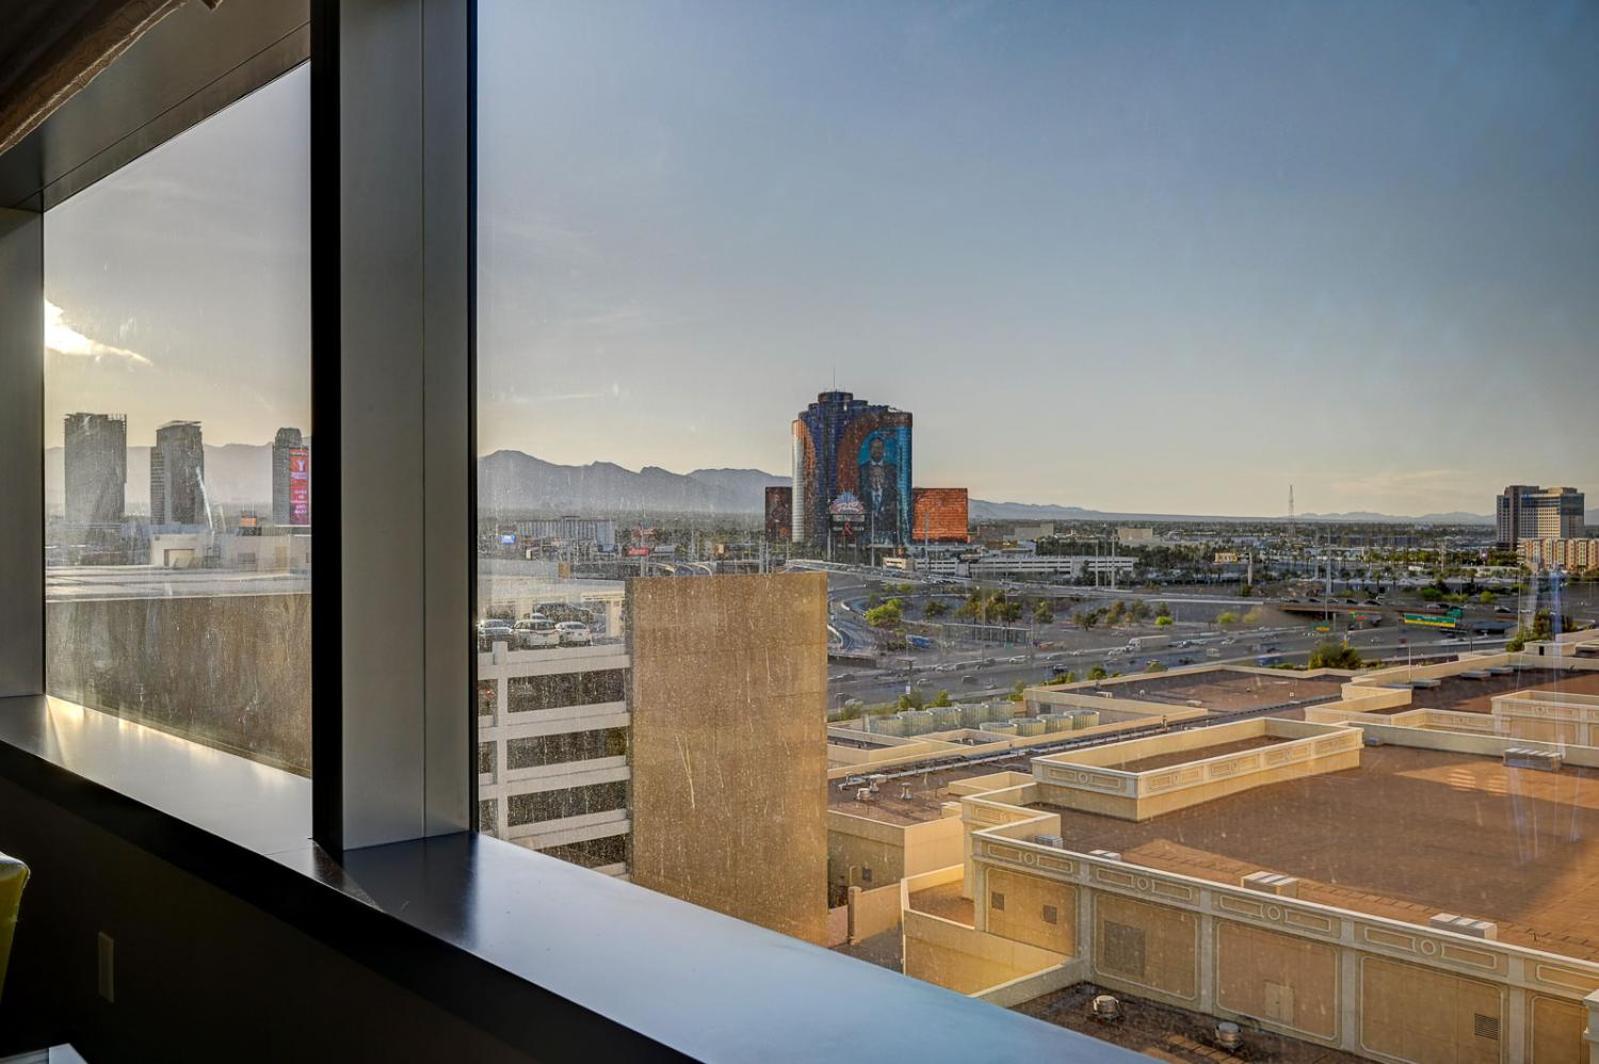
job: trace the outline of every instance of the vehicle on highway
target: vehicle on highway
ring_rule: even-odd
[[[1006,662],[1012,664],[1024,664],[1027,658],[1023,655],[1016,655],[1005,659]]]
[[[978,677],[974,674],[965,674],[960,677],[960,683],[970,685],[974,685],[978,683]]]
[[[1219,658],[1221,654],[1220,650],[1214,647],[1211,647],[1206,649],[1205,653],[1208,658]]]
[[[1128,640],[1127,647],[1129,650],[1136,651],[1142,648],[1142,639],[1139,637],[1133,637]]]
[[[565,621],[557,623],[556,628],[562,645],[584,645],[591,644],[593,640],[592,633],[588,626],[580,622],[572,621]]]
[[[952,672],[956,670],[957,665],[953,663],[942,663],[935,666],[935,671],[942,672]]]

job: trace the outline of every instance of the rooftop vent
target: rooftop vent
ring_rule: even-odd
[[[862,802],[870,802],[873,797],[873,793],[871,789],[866,787],[862,787],[855,792],[855,800]]]
[[[1113,1022],[1121,1019],[1122,1013],[1121,1006],[1118,998],[1109,994],[1100,994],[1093,997],[1090,1006],[1091,1013],[1095,1019],[1105,1022]]]
[[[1285,897],[1298,897],[1299,878],[1264,870],[1260,870],[1241,877],[1240,885],[1245,888]]]
[[[1223,1021],[1216,1024],[1215,1039],[1217,1045],[1224,1050],[1235,1051],[1243,1047],[1242,1034],[1238,1024],[1230,1021]]]
[[[1531,748],[1511,747],[1504,750],[1503,763],[1506,768],[1517,768],[1551,772],[1558,772],[1563,764],[1563,757],[1558,753]]]
[[[1487,670],[1468,670],[1457,674],[1459,678],[1473,680],[1485,680],[1489,678],[1490,674]]]
[[[880,774],[874,774],[867,777],[870,790],[874,793],[879,791],[883,782],[887,779],[886,775]]]
[[[1497,940],[1497,923],[1449,913],[1438,913],[1429,918],[1428,925],[1433,929],[1457,933],[1488,940]]]
[[[1060,849],[1064,848],[1064,841],[1061,836],[1053,834],[1036,834],[1032,836],[1031,841],[1036,844],[1050,847]]]
[[[1101,859],[1112,861],[1122,861],[1122,855],[1118,852],[1099,849],[1092,849],[1088,851],[1090,856],[1097,857]]]

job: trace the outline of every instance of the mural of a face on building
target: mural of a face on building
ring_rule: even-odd
[[[858,457],[858,478],[859,496],[866,509],[866,526],[872,542],[898,542],[901,517],[900,465],[897,441],[889,432],[878,430],[869,434],[863,442]]]

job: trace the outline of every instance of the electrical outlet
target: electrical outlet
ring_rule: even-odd
[[[98,968],[97,983],[99,996],[109,1003],[115,1003],[115,994],[114,952],[115,946],[114,939],[103,931],[98,936]]]

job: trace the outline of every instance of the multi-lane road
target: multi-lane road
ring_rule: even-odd
[[[1282,662],[1303,664],[1315,646],[1332,638],[1345,638],[1366,658],[1397,658],[1501,647],[1505,638],[1487,639],[1386,622],[1378,627],[1336,632],[1316,631],[1321,619],[1285,614],[1272,608],[1272,601],[1187,592],[1173,593],[1010,584],[1009,589],[1032,598],[1081,599],[1114,596],[1164,602],[1171,607],[1178,623],[1158,631],[1147,624],[1134,628],[1085,630],[1065,623],[1072,607],[1065,602],[1057,606],[1057,623],[1024,626],[1028,638],[1018,644],[965,642],[900,652],[863,664],[877,640],[863,618],[868,588],[865,573],[835,569],[830,572],[831,625],[835,649],[862,655],[862,665],[837,660],[830,668],[830,705],[836,707],[853,698],[869,704],[895,700],[911,686],[930,696],[942,688],[959,700],[1006,692],[1018,681],[1030,684],[1049,678],[1054,667],[1068,668],[1083,677],[1098,664],[1111,674],[1145,671],[1156,660],[1171,669],[1191,664],[1255,664],[1263,655]],[[908,597],[920,600],[932,592],[953,608],[963,593],[962,587],[920,586]],[[1223,610],[1241,614],[1259,607],[1262,624],[1220,626],[1214,620]],[[1163,645],[1134,651],[1126,645],[1133,636]],[[892,573],[890,582],[915,584]]]

